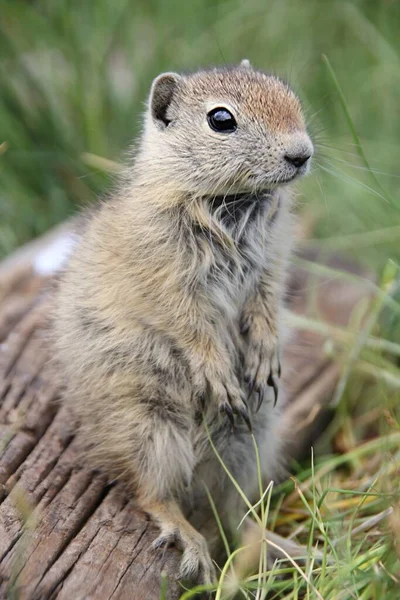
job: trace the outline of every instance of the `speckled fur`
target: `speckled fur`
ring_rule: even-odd
[[[154,80],[142,136],[116,196],[104,203],[85,220],[76,249],[63,276],[58,293],[54,324],[56,350],[67,385],[66,402],[70,402],[79,420],[89,460],[115,477],[124,477],[139,505],[159,523],[162,532],[155,546],[175,540],[183,549],[181,577],[196,577],[207,582],[214,576],[205,538],[212,553],[216,553],[218,533],[204,488],[208,488],[225,525],[236,525],[244,509],[210,445],[204,421],[223,460],[249,498],[257,491],[256,464],[253,445],[245,420],[250,419],[258,445],[266,481],[277,476],[281,442],[275,437],[280,403],[274,407],[270,376],[278,381],[280,316],[286,263],[292,240],[291,194],[286,184],[308,168],[296,169],[284,159],[284,153],[313,153],[298,99],[286,84],[245,64],[231,69],[214,69],[185,76],[167,73]],[[207,112],[218,105],[228,108],[236,118],[237,130],[231,134],[212,132],[207,122]],[[236,414],[234,431],[228,418]],[[264,400],[257,413],[258,400]]]

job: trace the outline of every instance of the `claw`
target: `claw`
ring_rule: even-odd
[[[264,386],[259,386],[257,390],[258,394],[258,402],[255,410],[256,414],[260,409],[263,403],[264,399],[264,395],[265,389],[264,391]]]
[[[240,331],[241,335],[245,335],[249,332],[250,328],[250,324],[249,320],[246,320],[246,322],[241,324],[240,329]]]
[[[246,424],[251,434],[252,432],[252,425],[248,414],[247,409],[246,409],[241,408],[237,410],[238,414],[242,417]]]
[[[249,374],[246,379],[246,375],[245,378],[245,380],[247,384],[248,384],[248,388],[247,401],[249,400],[255,388],[256,382],[258,377],[259,369],[260,368],[258,368],[253,380]],[[247,378],[248,381],[246,381]]]
[[[202,412],[206,411],[205,410],[206,404],[206,395],[204,391],[200,396],[200,404]]]
[[[251,380],[250,380],[248,384],[248,389],[247,400],[249,400],[255,388],[256,382],[256,378],[255,378]]]
[[[281,375],[281,364],[279,361],[278,366],[278,376],[280,379]]]
[[[221,414],[224,411],[227,416],[231,424],[233,430],[235,425],[234,415],[231,406],[228,404],[226,403],[221,405],[220,410]]]
[[[270,387],[273,387],[274,391],[274,407],[276,406],[278,398],[278,386],[272,373],[270,373],[267,382]]]
[[[154,550],[158,550],[162,548],[165,549],[172,545],[174,542],[173,537],[169,535],[167,536],[160,535],[152,544],[152,547]]]
[[[250,418],[248,412],[248,406],[246,401],[244,397],[242,396],[241,400],[242,400],[244,407],[234,407],[233,409],[234,413],[241,417],[245,422],[250,432],[252,433],[252,426]]]

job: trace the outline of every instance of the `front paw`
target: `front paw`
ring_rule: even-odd
[[[232,372],[224,373],[218,370],[207,368],[197,377],[197,388],[202,390],[200,393],[204,407],[208,399],[217,404],[219,412],[227,416],[233,428],[235,424],[235,415],[243,419],[250,431],[252,431],[251,422],[246,401],[246,395],[242,390],[236,375]]]
[[[266,395],[268,387],[272,387],[274,392],[274,407],[278,399],[278,384],[281,373],[280,357],[278,340],[267,333],[263,337],[252,335],[250,330],[248,333],[248,342],[245,361],[244,379],[248,386],[249,390],[249,398],[254,391],[258,394],[258,403],[256,409],[256,413],[260,408]]]

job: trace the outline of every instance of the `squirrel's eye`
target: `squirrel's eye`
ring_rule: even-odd
[[[216,132],[231,133],[235,131],[237,127],[236,121],[232,114],[225,108],[221,107],[217,107],[210,111],[207,116],[208,122],[210,127]]]

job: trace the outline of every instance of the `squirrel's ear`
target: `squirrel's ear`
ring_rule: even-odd
[[[165,73],[158,76],[153,82],[151,90],[149,104],[152,117],[156,123],[164,128],[168,126],[171,120],[168,116],[168,109],[181,79],[181,76],[175,73]]]
[[[252,66],[249,60],[247,59],[243,59],[240,64],[241,67],[247,69],[252,69]]]

